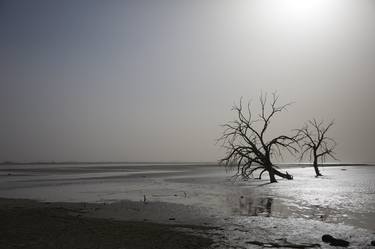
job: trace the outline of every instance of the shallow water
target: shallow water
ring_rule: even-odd
[[[210,212],[212,216],[222,217],[233,216],[243,217],[254,216],[282,218],[301,218],[332,223],[342,223],[375,231],[375,167],[367,166],[339,166],[322,168],[323,177],[316,179],[312,168],[287,168],[288,172],[294,175],[294,180],[281,180],[276,184],[268,184],[267,179],[242,182],[233,182],[223,168],[211,165],[187,164],[124,164],[114,165],[0,165],[0,197],[17,198],[29,198],[50,201],[93,202],[112,202],[120,200],[142,201],[145,197],[149,202],[167,202],[194,206]]]

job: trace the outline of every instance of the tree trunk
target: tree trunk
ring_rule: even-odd
[[[265,165],[265,170],[268,171],[270,179],[270,183],[274,183],[277,182],[276,177],[275,179],[275,174],[272,163],[268,160],[265,164],[264,167]]]
[[[287,173],[289,172],[283,173],[274,168],[273,164],[271,163],[265,167],[265,170],[267,170],[269,174],[270,179],[270,183],[274,183],[277,182],[275,175],[279,176],[280,177],[285,178],[289,180],[293,179],[293,176],[289,174]]]
[[[274,171],[272,169],[270,170],[269,171],[270,183],[274,183],[278,181],[276,180]]]
[[[318,160],[318,159],[315,155],[314,158],[313,165],[315,170],[316,176],[317,177],[322,176],[320,172],[318,166],[318,162],[317,164]]]
[[[292,180],[293,178],[293,176],[288,173],[289,172],[283,173],[281,172],[276,169],[273,168],[274,174],[280,177],[285,178],[289,180]]]

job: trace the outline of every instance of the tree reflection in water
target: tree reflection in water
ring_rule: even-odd
[[[239,202],[239,210],[241,215],[255,216],[259,216],[270,217],[272,214],[272,210],[273,198],[268,197],[262,198],[250,198],[242,196],[241,195]]]

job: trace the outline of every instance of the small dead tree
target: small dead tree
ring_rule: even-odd
[[[262,170],[261,174],[268,171],[271,183],[276,182],[275,175],[288,179],[294,179],[290,174],[280,172],[272,162],[273,156],[280,156],[283,148],[293,154],[299,151],[293,146],[297,143],[296,136],[291,136],[281,135],[268,140],[265,137],[272,119],[279,113],[285,110],[291,104],[278,105],[279,96],[273,92],[270,102],[266,95],[261,94],[259,98],[261,108],[260,112],[253,118],[253,111],[248,102],[247,109],[243,107],[241,98],[239,105],[234,105],[232,109],[236,114],[236,119],[223,125],[224,129],[222,136],[218,140],[226,150],[226,156],[220,160],[220,164],[224,164],[228,168],[236,170],[235,177],[241,177],[246,180],[251,177],[255,171]]]
[[[337,160],[334,155],[334,150],[337,144],[335,140],[327,136],[328,131],[334,124],[333,120],[327,125],[325,126],[323,121],[318,122],[315,118],[307,122],[301,129],[297,129],[297,133],[301,142],[301,153],[300,160],[303,160],[308,154],[310,162],[312,159],[315,172],[317,177],[322,176],[319,170],[318,165],[319,159],[322,163],[329,157],[335,160]]]

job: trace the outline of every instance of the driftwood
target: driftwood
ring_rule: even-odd
[[[247,244],[251,244],[261,246],[267,248],[306,248],[310,248],[321,247],[320,244],[295,244],[288,242],[285,239],[283,244],[282,244],[270,242],[251,241],[246,241]]]

